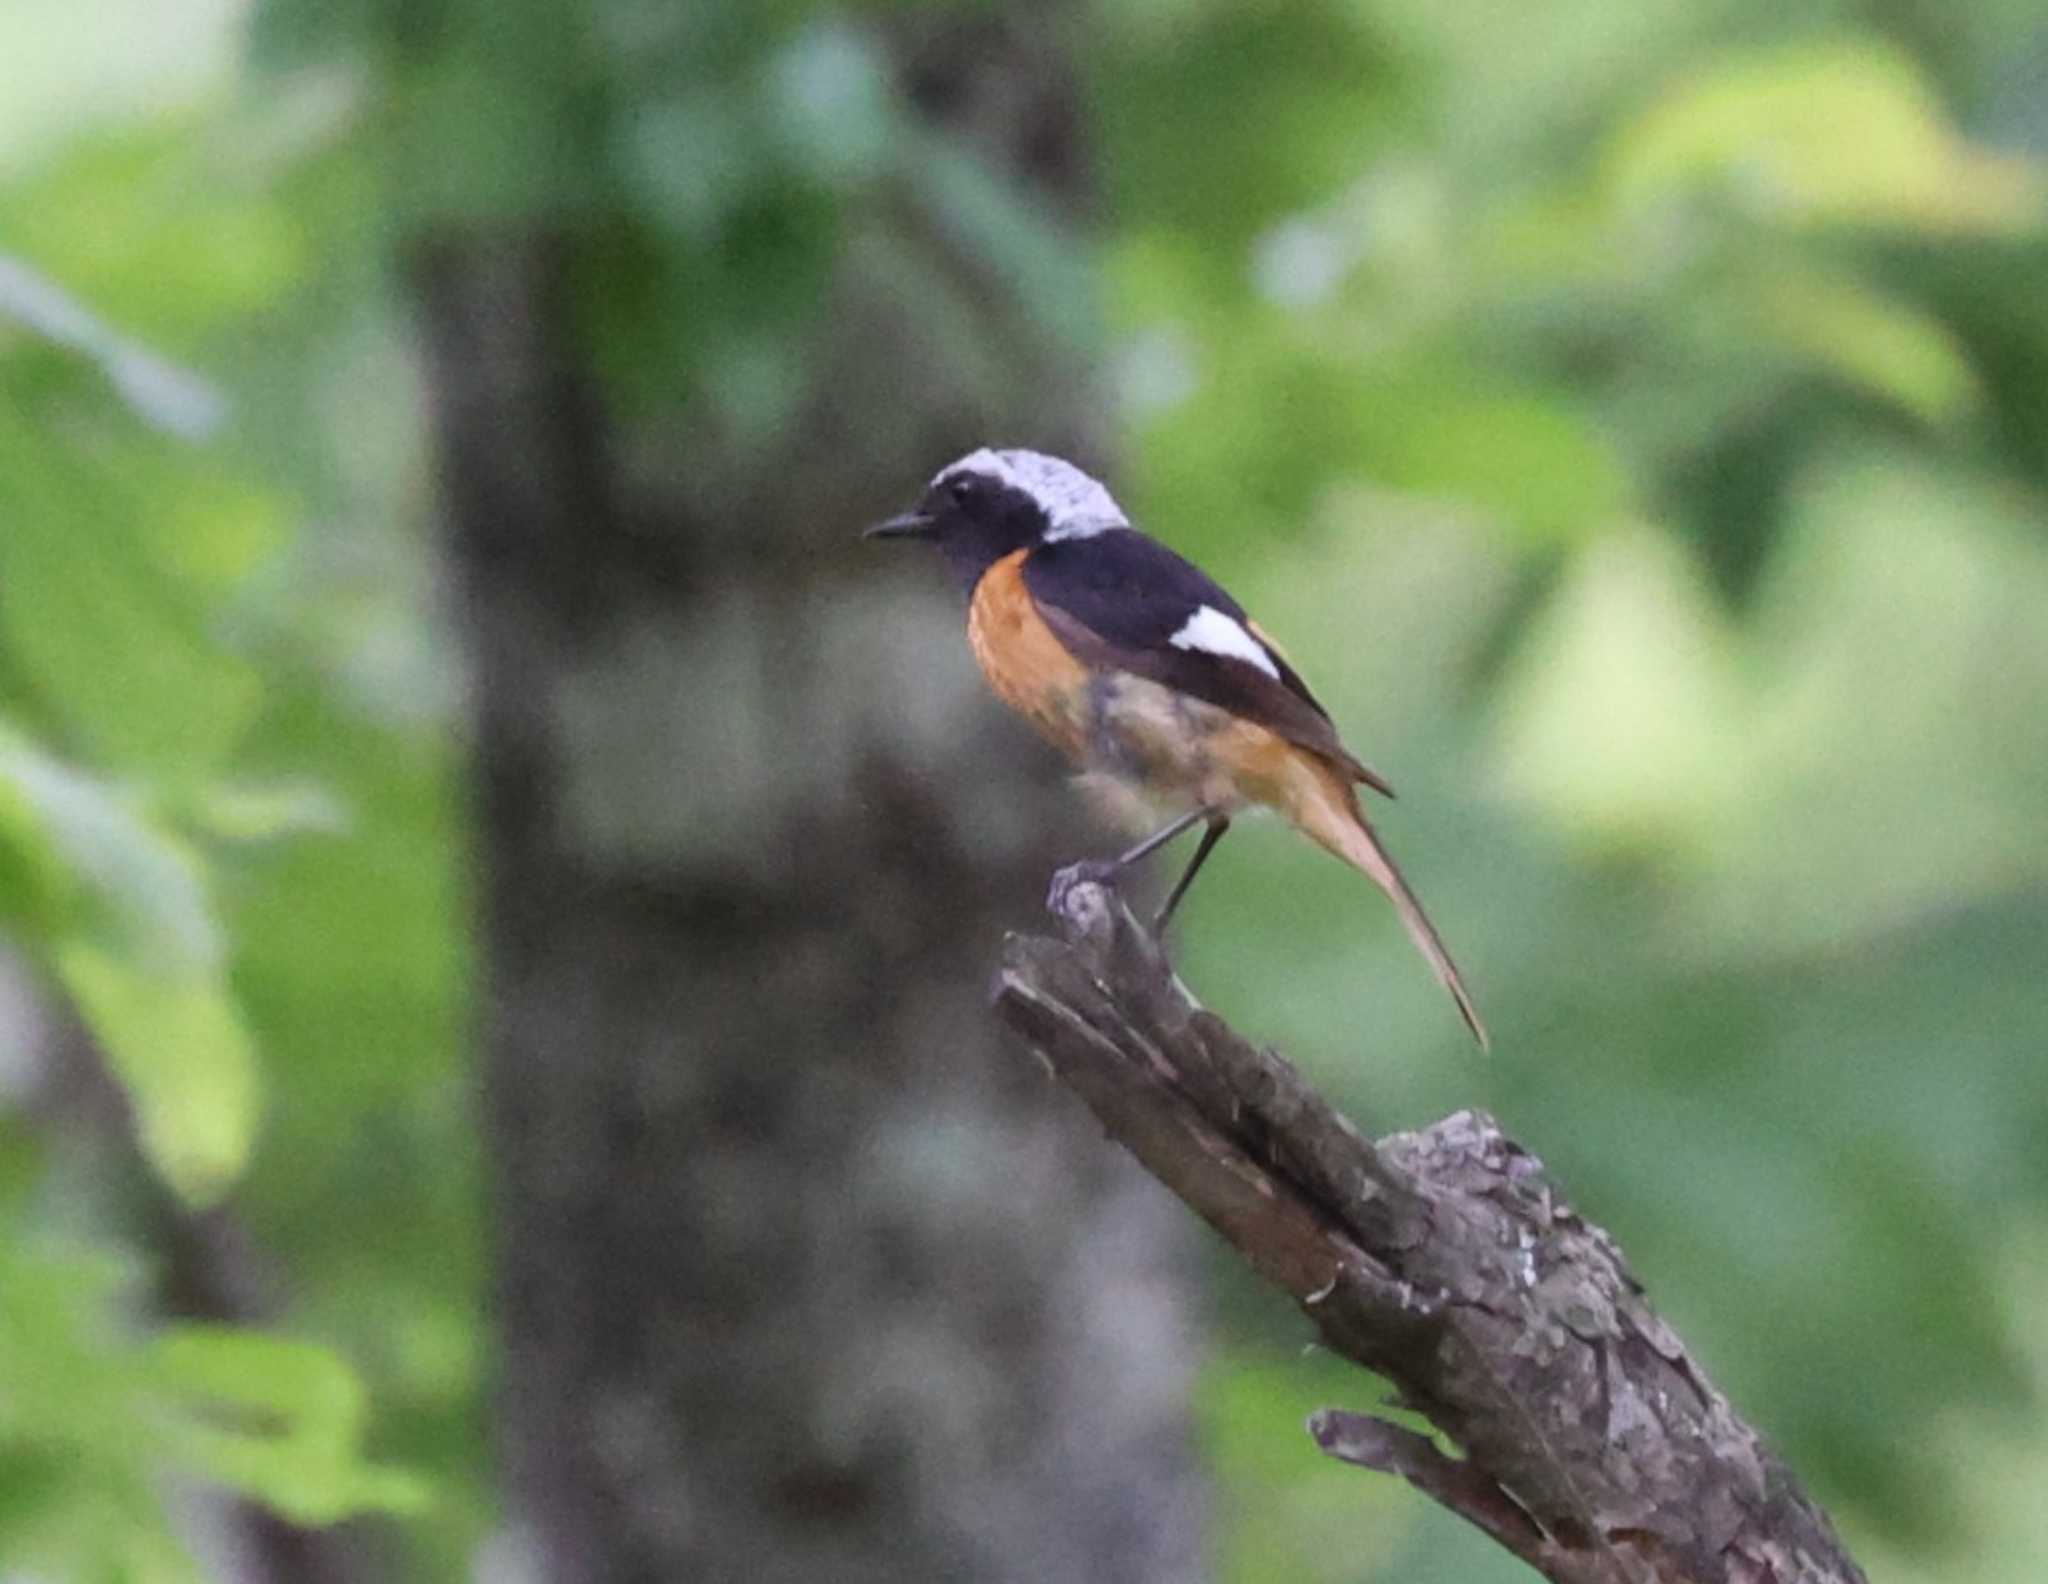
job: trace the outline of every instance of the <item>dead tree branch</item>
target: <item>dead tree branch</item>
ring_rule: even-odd
[[[1327,1454],[1404,1478],[1558,1584],[1861,1584],[1864,1577],[1792,1473],[1735,1412],[1654,1309],[1611,1237],[1570,1209],[1533,1156],[1481,1112],[1460,1112],[1421,1132],[1368,1141],[1275,1053],[1257,1049],[1196,1004],[1110,888],[1082,882],[1056,887],[1052,901],[1068,939],[1012,938],[994,993],[998,1013],[1092,1109],[1109,1133],[1301,1307],[1330,1349],[1394,1382],[1403,1405],[1423,1413],[1461,1455],[1447,1455],[1429,1438],[1369,1416],[1328,1409],[1312,1417],[1309,1431]]]

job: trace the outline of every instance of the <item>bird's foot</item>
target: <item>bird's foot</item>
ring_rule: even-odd
[[[1050,911],[1062,917],[1070,917],[1074,891],[1081,886],[1107,886],[1115,877],[1122,866],[1113,860],[1087,859],[1059,868],[1052,877],[1046,904]]]

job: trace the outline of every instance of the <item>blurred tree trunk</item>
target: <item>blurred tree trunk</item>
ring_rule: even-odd
[[[982,423],[1067,441],[1084,430],[1074,370],[1041,348],[1017,366],[1013,403],[969,404],[908,294],[854,244],[801,351],[809,395],[769,454],[739,463],[700,442],[611,431],[571,305],[585,296],[588,243],[468,230],[421,241],[413,274],[427,330],[454,586],[470,657],[485,980],[480,990],[487,1118],[496,1159],[503,1374],[497,1409],[514,1543],[532,1545],[549,1580],[1183,1580],[1200,1573],[1201,1507],[1187,1435],[1186,1245],[1169,1205],[992,1035],[982,1007],[1002,928],[1031,916],[1051,866],[1079,844],[1044,759],[977,697],[938,569],[856,541],[863,521],[903,500]],[[1074,86],[1056,53],[986,15],[906,37],[898,64],[917,108],[1071,215],[1081,181]],[[1021,347],[1012,307],[993,291],[989,334]]]

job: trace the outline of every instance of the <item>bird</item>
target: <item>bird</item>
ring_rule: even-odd
[[[1239,814],[1264,808],[1378,884],[1483,1050],[1489,1045],[1485,1026],[1452,956],[1364,812],[1359,785],[1392,798],[1392,786],[1345,747],[1333,722],[1280,647],[1217,582],[1176,551],[1137,529],[1103,484],[1070,462],[1036,450],[983,447],[939,469],[913,508],[870,527],[865,538],[926,540],[938,549],[967,597],[969,646],[993,692],[1075,762],[1086,785],[1121,822],[1158,826],[1115,859],[1087,861],[1062,873],[1107,880],[1200,823],[1204,833],[1154,922],[1162,932],[1212,852]]]

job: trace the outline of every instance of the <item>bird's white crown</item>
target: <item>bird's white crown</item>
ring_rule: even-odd
[[[932,481],[936,486],[957,473],[976,472],[996,478],[1030,496],[1043,510],[1047,520],[1046,540],[1078,538],[1130,526],[1128,518],[1103,484],[1069,462],[1050,455],[1026,449],[981,448],[946,466]]]

